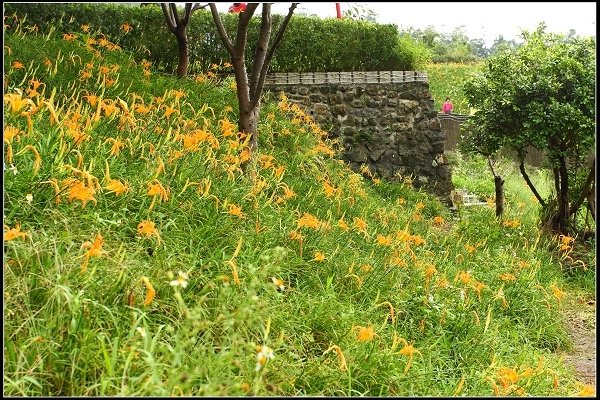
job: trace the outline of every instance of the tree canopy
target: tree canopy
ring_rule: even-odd
[[[516,49],[506,48],[486,61],[482,73],[465,83],[464,90],[469,104],[478,110],[464,127],[466,133],[463,137],[462,149],[488,156],[493,155],[503,146],[510,148],[523,160],[529,146],[545,151],[554,174],[557,199],[556,209],[548,218],[552,223],[552,227],[561,231],[567,228],[567,221],[576,210],[577,200],[570,208],[569,197],[578,198],[590,188],[569,184],[581,179],[581,169],[590,170],[589,157],[595,141],[595,39],[545,33],[543,23],[533,32],[524,31],[522,35],[525,42]],[[551,203],[541,198],[529,180],[521,162],[521,171],[530,187],[542,205],[546,207]]]

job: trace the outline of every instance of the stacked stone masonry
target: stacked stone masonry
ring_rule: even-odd
[[[343,146],[342,158],[356,172],[366,163],[371,172],[389,180],[399,180],[408,176],[412,177],[414,186],[446,199],[452,190],[451,172],[445,153],[445,137],[441,129],[438,113],[434,108],[426,75],[411,71],[379,71],[381,72],[343,73],[273,74],[266,81],[266,89],[275,94],[283,92],[291,102],[299,104],[304,110],[312,115],[315,121]]]

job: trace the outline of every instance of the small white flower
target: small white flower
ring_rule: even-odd
[[[281,279],[274,277],[272,277],[272,279],[273,283],[277,286],[279,290],[283,291],[285,288],[284,281]]]
[[[27,203],[31,205],[33,200],[33,195],[30,193],[26,195],[26,199]]]
[[[274,358],[274,353],[272,349],[267,346],[257,346],[257,352],[258,350],[257,358],[256,371],[259,371],[262,367],[266,365],[267,361]]]
[[[142,327],[137,327],[136,329],[140,334],[142,338],[145,338],[147,334],[146,333],[144,328]]]
[[[15,165],[14,167],[14,164],[10,164],[10,165],[9,169],[14,173],[12,174],[17,175],[18,173],[18,171]]]
[[[187,280],[189,280],[188,275],[181,271],[179,271],[176,279],[170,282],[171,287],[172,286],[181,286],[182,288],[186,288],[188,284]]]

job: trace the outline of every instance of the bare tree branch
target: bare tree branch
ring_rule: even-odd
[[[288,12],[284,20],[280,26],[277,33],[272,45],[268,52],[264,63],[260,72],[260,76],[257,85],[258,94],[262,90],[268,69],[268,68],[273,57],[275,51],[279,45],[283,37],[285,31],[295,9],[299,3],[292,3]],[[250,107],[255,107],[258,103],[260,99],[260,95],[255,98],[253,98]]]
[[[192,14],[192,9],[193,3],[185,3],[185,7],[184,16],[182,20],[181,19],[181,24],[186,27]]]
[[[595,156],[594,158],[591,167],[585,182],[582,186],[578,199],[572,204],[568,214],[572,214],[576,212],[584,201],[592,191],[594,181],[595,177]]]
[[[245,11],[240,13],[239,14],[238,28],[237,29],[235,46],[236,56],[242,57],[245,52],[245,48],[247,40],[247,34],[249,22],[255,11],[258,6],[258,3],[249,3]]]
[[[222,21],[217,11],[215,3],[209,3],[209,6],[219,34],[227,50],[233,58],[234,54],[233,44],[224,28]]]
[[[175,33],[175,22],[172,17],[172,16],[169,11],[168,4],[166,3],[159,3],[163,12],[166,21],[169,29],[172,33]]]
[[[168,3],[170,7],[172,15],[175,21],[175,25],[177,28],[181,25],[180,22],[177,10],[176,3]]]
[[[247,41],[247,35],[249,22],[255,11],[258,6],[258,3],[249,3],[245,11],[240,13],[239,16],[237,31],[235,40],[234,51],[232,59],[236,81],[238,87],[237,94],[240,110],[240,112],[250,112],[253,108],[250,107],[250,100],[247,71],[246,70],[245,49]]]
[[[525,170],[524,161],[525,160],[521,159],[519,167],[521,173],[524,179],[531,190],[541,205],[545,208],[546,204],[542,198],[539,194],[536,189]]]
[[[253,62],[252,73],[250,81],[250,99],[254,99],[256,97],[260,74],[266,58],[270,37],[272,21],[271,18],[271,5],[268,3],[264,3],[263,5],[259,39],[258,39]]]
[[[193,11],[195,11],[199,9],[203,9],[207,7],[209,5],[208,3],[201,5],[203,4],[198,3],[194,3],[192,10]]]

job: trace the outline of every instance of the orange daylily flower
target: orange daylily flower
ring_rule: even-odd
[[[151,109],[142,104],[136,104],[134,108],[135,111],[141,114],[145,114],[149,113]]]
[[[558,300],[560,302],[565,295],[565,292],[560,289],[554,284],[551,287],[553,294]]]
[[[23,232],[21,232],[21,228],[19,223],[18,222],[14,228],[9,228],[9,226],[5,225],[4,224],[4,229],[7,229],[4,233],[4,237],[3,241],[5,242],[13,240],[20,237],[24,238],[30,234]]]
[[[23,132],[19,129],[15,127],[8,125],[4,127],[4,133],[3,138],[4,142],[8,142],[8,143],[12,142],[14,138],[18,138],[18,135]]]
[[[377,244],[384,246],[388,246],[391,245],[392,241],[392,238],[389,236],[384,236],[379,234],[376,239]]]
[[[309,213],[305,212],[302,217],[297,220],[297,229],[304,227],[306,227],[311,228],[316,230],[320,227],[321,223],[316,217]]]
[[[362,219],[358,217],[354,217],[353,220],[353,228],[354,228],[360,232],[367,234],[367,226],[366,222]]]
[[[425,241],[421,236],[415,235],[411,235],[410,240],[417,246],[421,245],[425,243]]]
[[[226,118],[222,118],[224,119],[219,120],[219,123],[223,137],[233,136],[235,135],[235,131],[237,131],[237,126]]]
[[[86,70],[82,70],[80,71],[81,79],[84,80],[84,81],[89,79],[92,75],[90,71]]]
[[[147,195],[153,196],[153,198],[149,210],[152,209],[157,198],[164,202],[168,200],[169,191],[163,187],[163,186],[157,179],[153,179],[152,181],[148,183],[148,188]]]
[[[353,328],[358,330],[357,336],[357,340],[360,342],[369,341],[373,340],[375,335],[373,328],[370,324],[368,327],[356,326],[357,327]]]
[[[405,367],[404,373],[407,373],[411,366],[415,353],[422,354],[416,349],[415,349],[413,345],[409,345],[405,339],[396,337],[398,336],[394,332],[394,338],[392,346],[392,351],[395,349],[398,343],[402,343],[404,347],[397,353],[394,353],[409,357],[409,361],[407,363]]]
[[[346,231],[348,231],[350,229],[349,227],[343,218],[343,217],[338,221],[337,226]]]
[[[102,108],[104,111],[106,117],[108,117],[114,113],[118,110],[118,108],[115,104],[111,103],[103,102],[102,104]]]
[[[339,188],[336,188],[330,184],[326,179],[324,182],[323,180],[323,190],[326,196],[326,197],[330,198],[336,196],[336,195],[339,191]]]
[[[86,251],[84,261],[81,267],[81,272],[84,273],[87,269],[90,257],[99,257],[108,253],[102,249],[103,241],[103,235],[98,234],[95,239],[93,243],[89,241],[84,242],[80,248],[90,248]]]
[[[112,142],[111,151],[110,150],[111,155],[117,157],[121,149],[125,146],[125,142],[122,141],[118,138],[107,138],[104,143],[108,142]]]
[[[340,370],[343,371],[347,371],[347,365],[346,360],[342,351],[337,345],[333,345],[322,354],[324,355],[333,350],[335,351],[337,355],[340,362]]]
[[[504,273],[499,275],[499,279],[500,279],[506,282],[510,281],[513,282],[516,280],[516,276],[514,274],[510,273]]]
[[[431,279],[434,274],[437,273],[437,269],[432,265],[430,265],[425,271],[426,286],[428,286]]]
[[[141,236],[147,237],[156,236],[160,244],[161,240],[158,230],[155,227],[155,226],[154,222],[147,220],[142,220],[138,225],[137,230],[138,234],[143,235]]]
[[[169,119],[172,113],[177,112],[177,110],[176,109],[171,107],[165,106],[165,112],[164,117],[168,119]]]
[[[20,113],[23,108],[28,105],[31,106],[35,106],[32,100],[28,98],[23,98],[21,92],[17,90],[17,93],[10,93],[4,95],[4,102],[10,104],[10,109],[11,113]]]
[[[372,270],[372,265],[368,264],[364,264],[360,266],[361,271],[364,271],[362,272],[367,273]]]
[[[503,226],[508,227],[516,227],[520,225],[520,221],[516,220],[507,220],[503,221]]]
[[[173,92],[172,92],[174,96],[176,101],[178,101],[180,98],[185,96],[185,93],[183,91],[173,90]]]
[[[326,258],[324,253],[320,251],[316,251],[314,256],[313,260],[316,261],[320,262],[325,260]]]
[[[506,368],[504,367],[499,369],[497,373],[499,382],[503,387],[506,390],[510,385],[514,384],[519,380],[519,376],[517,372],[514,368]]]
[[[291,231],[289,234],[290,239],[295,240],[301,241],[303,238],[303,236],[301,234],[296,231]]]
[[[94,95],[86,95],[82,97],[87,100],[89,104],[93,107],[95,107],[98,101],[98,96]]]
[[[108,183],[104,188],[110,191],[107,193],[115,193],[117,196],[122,194],[128,191],[129,187],[118,179],[110,179]]]
[[[240,207],[234,204],[229,204],[228,207],[229,207],[228,214],[236,216],[242,219],[246,217],[245,216]]]
[[[466,285],[472,282],[472,278],[471,274],[467,271],[462,271],[458,274],[457,278],[461,280],[462,283]]]
[[[144,306],[148,306],[153,300],[155,298],[156,292],[152,285],[147,277],[146,278],[145,276],[141,278],[141,280],[144,284],[146,288],[146,294],[145,299],[143,304]]]
[[[76,180],[76,182],[70,186],[68,201],[71,202],[74,200],[80,200],[82,203],[82,208],[84,208],[88,201],[93,201],[96,206],[97,202],[95,198],[94,199],[95,189],[92,187],[86,187],[84,182]]]

